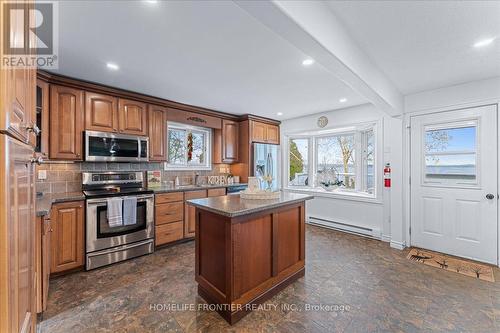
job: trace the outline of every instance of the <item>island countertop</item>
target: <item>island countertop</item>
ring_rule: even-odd
[[[279,199],[267,200],[260,200],[242,199],[238,194],[223,196],[189,200],[186,202],[198,208],[213,212],[228,217],[236,217],[286,205],[303,201],[313,199],[312,195],[281,192]]]

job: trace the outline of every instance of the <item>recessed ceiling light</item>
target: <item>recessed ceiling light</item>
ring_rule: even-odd
[[[303,60],[302,64],[305,66],[309,66],[313,64],[314,64],[315,60],[314,62],[314,59],[310,58]]]
[[[282,116],[284,114],[282,112],[278,112],[277,114],[278,116]]]
[[[145,2],[152,4],[156,4],[159,2],[156,0],[145,0]]]
[[[495,39],[496,38],[486,38],[488,39],[483,39],[476,42],[473,46],[476,48],[480,48],[491,44]]]
[[[111,69],[112,70],[119,70],[119,66],[117,64],[108,62],[109,63],[106,63],[107,68]]]
[[[344,103],[348,100],[346,98],[342,98],[340,99],[339,100],[340,103]]]

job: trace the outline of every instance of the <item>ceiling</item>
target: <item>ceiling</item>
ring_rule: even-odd
[[[234,3],[227,1],[174,1],[153,3],[146,1],[66,1],[59,4],[59,69],[55,72],[66,75],[189,104],[205,107],[236,114],[250,113],[277,119],[284,119],[366,103],[367,101],[317,63],[306,67],[301,64],[307,55],[271,31]],[[106,67],[107,61],[115,63],[121,68],[115,72]],[[348,102],[340,103],[340,98],[346,98]]]
[[[347,29],[351,36],[365,52],[403,94],[408,94],[471,81],[500,76],[500,1],[369,1],[330,1],[329,6]],[[471,46],[480,39],[498,37],[494,43],[486,47],[477,49]]]

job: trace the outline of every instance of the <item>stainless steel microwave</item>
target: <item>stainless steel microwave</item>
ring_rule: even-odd
[[[128,135],[93,131],[85,131],[85,160],[93,162],[133,162],[148,161],[149,139],[148,137]]]

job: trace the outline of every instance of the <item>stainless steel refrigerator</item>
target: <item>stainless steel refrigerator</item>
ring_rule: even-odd
[[[266,176],[271,175],[273,179],[271,187],[273,191],[279,190],[280,188],[279,149],[279,145],[257,143],[253,143],[253,167],[252,171],[253,175],[259,179],[261,184],[261,189],[265,189],[268,187],[267,182],[262,178]]]

